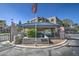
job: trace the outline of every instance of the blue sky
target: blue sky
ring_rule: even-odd
[[[49,3],[51,4],[43,3],[39,4],[41,3],[38,4],[38,9],[36,15],[36,16],[40,16],[48,18],[52,16],[56,16],[61,19],[63,19],[68,18],[72,20],[76,23],[79,23],[79,4],[63,4]],[[18,23],[19,20],[23,21],[21,22],[23,23],[28,21],[26,20],[31,20],[34,16],[32,13],[32,4],[30,3],[24,3],[26,4],[22,3],[14,4],[9,3],[11,4],[6,3],[8,4],[3,3],[5,4],[0,4],[0,19],[2,20],[6,20],[7,24],[10,25],[11,21],[11,19],[15,19],[13,21],[16,23]]]

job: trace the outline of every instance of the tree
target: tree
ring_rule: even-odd
[[[27,21],[27,23],[30,23],[30,21]]]
[[[79,25],[76,23],[72,25],[77,26]]]
[[[23,24],[21,23],[23,22],[19,21],[19,25]]]
[[[22,29],[23,28],[19,26],[23,23],[20,21],[19,22],[17,28],[18,31],[20,32]]]
[[[78,24],[74,24],[74,29],[77,31],[79,31],[79,25]]]
[[[65,18],[67,19],[62,20],[63,24],[64,27],[68,27],[73,25],[73,21],[69,19]]]

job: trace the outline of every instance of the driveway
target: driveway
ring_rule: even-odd
[[[33,49],[21,47],[14,46],[7,43],[1,43],[0,41],[0,56],[78,56],[79,54],[79,40],[73,40],[70,39],[68,42],[70,46],[71,44],[71,47],[69,47],[63,46],[59,48],[53,49],[53,47],[49,49]],[[70,36],[72,37],[75,35],[73,34]],[[78,34],[75,38],[77,37],[77,39],[78,39]]]
[[[72,50],[71,48],[63,46],[59,48],[53,49],[53,47],[49,49],[50,48],[44,49],[33,49],[21,47],[14,46],[7,43],[2,44],[4,43],[0,43],[0,56],[72,56],[73,55]]]

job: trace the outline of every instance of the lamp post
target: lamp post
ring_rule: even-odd
[[[35,21],[35,40],[34,45],[37,46],[37,25]],[[36,14],[34,13],[33,15],[35,19]]]

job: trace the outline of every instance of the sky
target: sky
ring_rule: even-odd
[[[0,3],[0,20],[6,20],[6,22],[9,26],[11,24],[11,20],[12,18],[14,22],[17,23],[20,21],[23,23],[27,22],[28,20],[32,20],[32,17],[33,19],[36,15],[36,17],[40,16],[38,17],[43,17],[47,18],[51,17],[56,16],[60,19],[62,20],[66,18],[70,19],[75,23],[79,23],[79,4],[77,4],[73,3],[75,4],[71,3],[72,4],[64,3],[66,4],[62,3],[58,4],[59,3],[48,3],[50,4],[46,3],[38,3],[37,9],[37,13],[36,13],[34,17],[34,15],[32,12],[32,4],[30,3]]]

